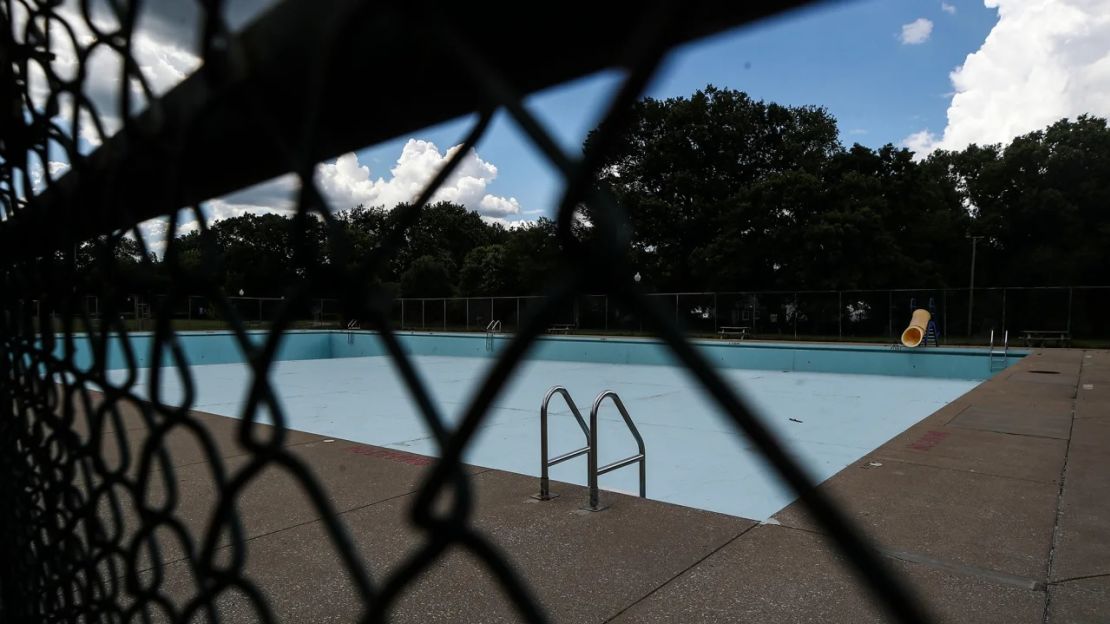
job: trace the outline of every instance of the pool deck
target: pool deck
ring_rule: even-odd
[[[1040,349],[836,474],[821,486],[873,539],[886,561],[914,587],[938,622],[1021,623],[1110,622],[1110,351]],[[547,503],[533,500],[537,479],[499,471],[471,468],[475,504],[471,523],[501,547],[554,622],[887,622],[800,505],[792,504],[765,523],[604,492],[613,506],[601,513],[580,512],[584,488],[553,483],[560,497]],[[280,620],[296,622],[354,621],[362,608],[314,508],[286,472],[273,468],[265,470],[239,499],[247,543],[246,573],[264,591]],[[324,485],[374,581],[379,582],[424,540],[407,524],[406,515],[429,462],[423,457],[292,431],[286,445]],[[401,597],[392,614],[396,622],[516,622],[515,614],[489,574],[467,554],[453,550]],[[178,492],[178,516],[196,535],[205,526],[213,501],[210,467],[191,434],[169,436]],[[161,591],[172,598],[193,595],[197,588],[179,547],[162,549]],[[199,413],[214,437],[226,468],[234,472],[250,458],[235,440],[237,420]],[[223,621],[254,621],[255,615],[230,594],[220,601]],[[132,417],[122,421],[130,442],[141,442],[146,429]]]

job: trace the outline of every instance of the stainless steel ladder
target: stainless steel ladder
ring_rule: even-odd
[[[635,463],[639,463],[639,496],[646,499],[646,449],[641,435],[616,392],[608,390],[598,395],[594,402],[590,413],[588,459],[588,481],[589,495],[587,505],[583,508],[590,511],[600,511],[608,507],[599,503],[598,476]],[[635,439],[638,447],[638,453],[598,468],[598,412],[605,399],[610,399],[616,406],[629,430]]]
[[[587,426],[579,410],[565,387],[561,386],[553,386],[546,394],[543,399],[540,412],[541,432],[541,476],[539,493],[532,497],[538,500],[548,500],[556,498],[559,494],[551,494],[549,486],[549,468],[555,465],[590,452],[590,430]],[[587,446],[560,455],[554,458],[548,459],[548,407],[551,400],[556,394],[561,395],[573,414],[586,439]]]
[[[1001,370],[1006,367],[1008,359],[1008,330],[1004,330],[1004,338],[1001,350],[996,350],[994,342],[994,330],[991,330],[990,336],[989,359],[989,371]]]
[[[489,353],[493,351],[494,339],[494,335],[501,331],[501,320],[491,320],[486,328],[486,349]]]
[[[541,424],[541,467],[540,492],[531,498],[543,501],[558,497],[549,490],[549,468],[553,466],[584,454],[588,455],[587,475],[589,492],[587,504],[582,508],[591,511],[601,511],[609,506],[599,504],[598,476],[635,463],[639,463],[639,496],[646,499],[646,448],[639,431],[616,392],[609,390],[600,393],[595,400],[591,409],[589,426],[584,420],[566,388],[562,386],[553,386],[546,394],[541,404],[540,416]],[[607,398],[614,403],[637,444],[638,453],[598,468],[598,410]],[[548,459],[548,409],[550,401],[556,394],[561,395],[568,405],[587,440],[587,446]]]

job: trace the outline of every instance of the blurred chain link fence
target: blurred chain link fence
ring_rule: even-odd
[[[493,2],[478,11],[463,3],[380,4],[347,0],[283,0],[238,33],[229,28],[225,2],[1,0],[0,22],[0,382],[0,620],[20,622],[218,621],[230,595],[250,620],[275,621],[269,589],[245,570],[251,551],[239,512],[245,491],[263,475],[278,470],[314,508],[367,622],[387,619],[400,596],[454,548],[478,560],[525,621],[545,621],[546,615],[501,548],[473,526],[471,485],[460,460],[509,377],[537,337],[554,323],[638,325],[658,336],[798,496],[877,601],[902,622],[924,621],[922,607],[859,531],[811,480],[729,385],[686,340],[686,331],[707,329],[708,295],[653,295],[626,283],[624,216],[605,190],[594,185],[597,154],[567,155],[521,102],[528,93],[606,68],[620,67],[622,82],[607,105],[594,146],[605,152],[666,52],[675,46],[805,2],[730,3],[686,2],[621,3],[565,2],[536,18],[535,7]],[[282,444],[290,433],[268,377],[283,335],[301,319],[323,323],[359,318],[362,328],[378,330],[419,414],[441,447],[407,513],[420,544],[398,567],[386,570],[361,554],[312,468]],[[504,111],[564,182],[557,217],[565,261],[540,298],[402,303],[403,311],[371,279],[466,153],[484,136],[495,111]],[[473,127],[444,167],[400,214],[380,247],[358,258],[314,177],[315,166],[325,159],[461,116],[472,115]],[[322,248],[301,235],[291,251],[300,276],[272,298],[252,299],[218,288],[221,258],[206,229],[205,202],[287,173],[296,177],[294,218],[301,234],[322,226],[328,243]],[[464,413],[450,428],[393,333],[396,328],[459,322],[466,327],[494,318],[513,319],[514,337],[494,362]],[[245,454],[229,462],[216,453],[210,422],[194,412],[193,365],[180,339],[178,319],[217,318],[232,334],[253,374],[235,435]],[[154,84],[139,56],[147,42],[138,28],[167,7],[188,7],[193,21],[182,24],[171,10],[154,23],[192,31],[180,48],[195,51],[197,68],[175,86]],[[169,438],[193,438],[206,466],[213,507],[201,529],[184,522]],[[742,316],[747,305],[778,331],[806,312],[827,333],[832,295],[794,302],[791,293],[715,304]],[[186,389],[180,401],[140,392],[136,349],[150,361],[167,363],[150,376],[175,375]],[[187,220],[200,228],[202,247],[183,249],[173,235],[160,243],[139,225],[154,218],[172,235]],[[580,204],[590,205],[596,242],[577,241],[570,225]],[[169,587],[162,570],[169,563],[188,570],[186,587]],[[313,300],[307,284],[323,284],[344,295],[338,302]],[[370,76],[390,86],[386,94],[353,77]],[[78,343],[90,347],[88,362],[75,357]],[[867,295],[875,311],[894,303]],[[118,348],[121,369],[109,357]]]

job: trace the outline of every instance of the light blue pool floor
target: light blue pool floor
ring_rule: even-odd
[[[764,521],[795,499],[743,434],[739,433],[680,367],[534,361],[523,364],[487,416],[464,458],[470,464],[537,476],[539,472],[539,408],[543,396],[553,384],[566,385],[586,419],[595,395],[606,389],[618,391],[647,444],[647,490],[649,498]],[[818,483],[822,481],[978,384],[974,381],[728,369],[721,373],[737,388]],[[434,456],[438,448],[388,357],[278,361],[270,376],[291,429]],[[459,421],[470,397],[493,359],[414,355],[414,359],[446,420],[451,423]],[[192,367],[198,395],[193,409],[230,416],[240,417],[250,373],[242,363]],[[600,413],[599,443],[601,464],[635,453],[635,445],[613,404],[607,402]],[[549,412],[552,456],[584,445],[584,439],[567,407],[556,397]],[[637,490],[637,469],[633,466],[601,477],[602,488],[631,493]],[[586,484],[586,460],[584,456],[552,468],[552,480]],[[180,401],[180,380],[166,368],[161,393],[164,402]],[[149,369],[140,371],[138,392],[146,397]]]

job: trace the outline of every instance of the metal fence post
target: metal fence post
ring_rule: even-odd
[[[947,323],[947,294],[948,290],[944,289],[942,292],[942,302],[943,328],[941,334],[942,342],[946,343],[946,339],[948,334],[949,329]]]
[[[405,322],[405,300],[403,297],[401,300],[401,312],[400,327],[403,331]]]
[[[972,316],[973,308],[973,287],[968,289],[968,326],[967,330],[969,339],[973,333],[973,314]]]
[[[520,297],[516,297],[516,327],[519,328],[520,326]]]
[[[1068,292],[1067,315],[1066,328],[1069,338],[1071,333],[1072,317],[1072,307],[1073,291],[1073,287],[1069,287]]]
[[[421,299],[421,330],[425,329],[426,325],[425,321],[426,317],[425,315],[426,303],[426,299]]]
[[[606,294],[604,297],[604,309],[605,313],[604,324],[604,328],[607,332],[608,328],[608,297]],[[1070,314],[1069,316],[1069,323],[1070,321]]]
[[[888,338],[892,338],[894,334],[893,333],[893,291],[888,291]]]
[[[798,328],[797,330],[799,311],[799,297],[797,291],[794,294],[794,315],[793,313],[794,321],[794,338],[797,339],[798,335]]]
[[[838,339],[843,341],[843,333],[842,320],[843,314],[842,291],[837,290],[838,300]]]
[[[443,313],[442,322],[443,320],[442,326],[445,331],[447,327],[447,300],[445,297],[443,300]]]
[[[470,300],[468,296],[465,301],[465,311],[466,317],[464,326],[467,331],[469,330],[469,302]]]
[[[715,291],[713,294],[713,330],[716,335],[718,328],[718,296]]]
[[[1005,330],[1006,328],[1006,292],[1007,288],[1003,287],[1002,292],[1002,329]]]

